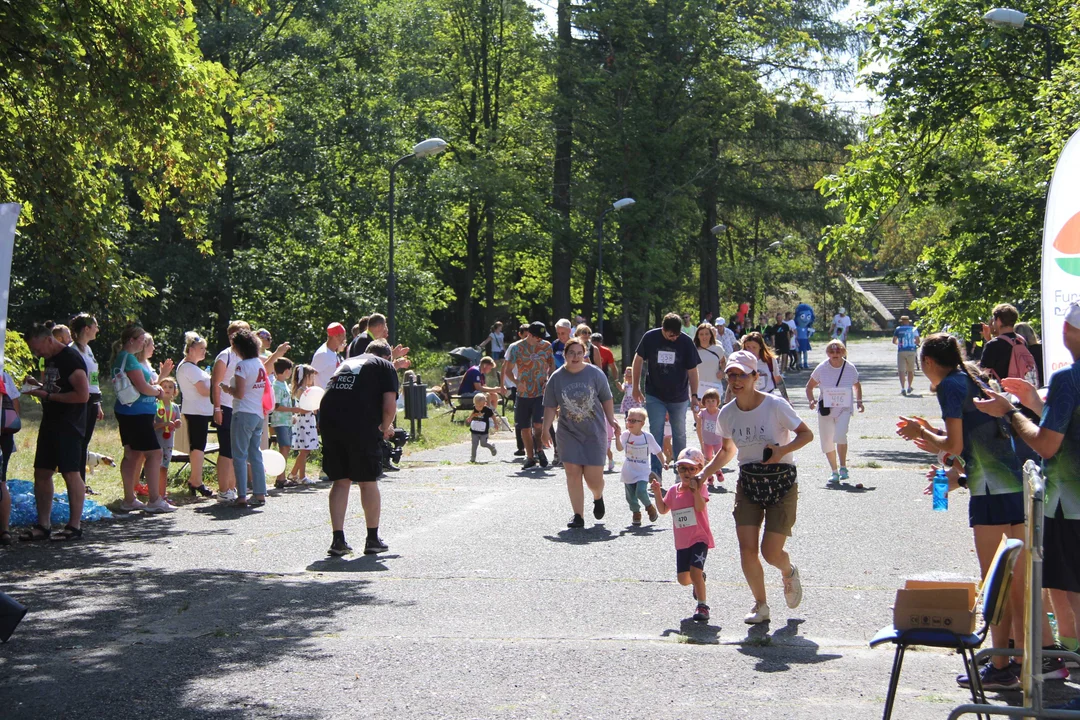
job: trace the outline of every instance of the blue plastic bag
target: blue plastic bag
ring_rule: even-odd
[[[9,480],[7,485],[12,497],[12,507],[10,523],[13,526],[28,526],[38,523],[38,518],[35,497],[33,491],[34,486],[32,482],[23,480]],[[67,492],[55,494],[50,519],[52,525],[64,526],[70,520],[70,509]],[[90,522],[113,518],[112,513],[104,506],[89,498],[85,498],[81,521]]]

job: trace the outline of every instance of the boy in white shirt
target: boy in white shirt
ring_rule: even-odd
[[[651,474],[650,455],[657,455],[666,470],[668,466],[661,447],[650,433],[643,429],[647,414],[644,408],[631,408],[627,413],[626,424],[627,428],[616,441],[617,449],[624,452],[625,456],[621,471],[621,479],[624,484],[626,498],[632,512],[632,525],[640,526],[642,521],[641,506],[644,505],[651,522],[656,522],[659,513],[648,496],[648,484]]]

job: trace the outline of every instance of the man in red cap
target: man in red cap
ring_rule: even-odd
[[[330,378],[334,373],[341,361],[340,353],[346,344],[346,330],[340,322],[333,322],[326,327],[327,341],[319,347],[312,357],[311,365],[318,373],[314,381],[317,386],[325,390],[327,384]]]

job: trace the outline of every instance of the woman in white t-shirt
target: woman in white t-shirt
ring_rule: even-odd
[[[717,340],[715,327],[708,323],[701,323],[695,331],[694,342],[700,361],[698,368],[699,393],[703,396],[705,391],[714,387],[723,398],[724,392],[724,381],[723,370],[726,354],[723,346]]]
[[[84,361],[89,382],[89,397],[86,407],[86,423],[82,449],[83,462],[80,467],[80,474],[85,485],[86,481],[86,467],[89,447],[97,421],[104,419],[99,382],[99,366],[88,343],[96,339],[99,328],[96,319],[87,313],[81,313],[72,318],[70,325],[72,340],[71,346],[77,351]],[[93,490],[87,485],[86,494],[94,494]]]
[[[835,484],[850,477],[846,465],[848,447],[848,429],[852,414],[853,405],[857,405],[859,412],[864,412],[859,374],[855,366],[847,361],[846,346],[839,338],[829,341],[826,347],[827,360],[819,364],[812,372],[806,388],[806,395],[811,410],[818,409],[819,434],[822,450],[826,456],[832,471],[829,482]],[[820,399],[815,399],[814,390],[820,386]],[[856,483],[857,488],[863,488],[862,483]],[[827,408],[828,414],[821,414]]]
[[[783,378],[779,371],[779,365],[765,341],[761,333],[755,331],[745,334],[741,341],[742,349],[754,354],[758,360],[758,373],[755,387],[762,392],[772,393],[782,386]]]
[[[231,423],[231,455],[237,490],[237,497],[232,505],[236,507],[258,506],[265,503],[266,487],[266,477],[260,444],[265,417],[264,396],[267,390],[269,379],[259,355],[261,347],[258,340],[250,330],[241,330],[232,339],[232,347],[241,359],[235,364],[232,384],[222,386],[224,393],[231,396],[233,400]],[[248,469],[250,462],[252,489],[251,501],[247,499]]]
[[[734,400],[721,409],[718,424],[723,446],[701,473],[702,478],[720,472],[726,463],[737,455],[740,468],[733,513],[741,557],[742,570],[756,602],[744,620],[748,624],[764,623],[771,619],[760,556],[782,572],[785,598],[789,608],[798,607],[802,597],[802,588],[798,570],[783,547],[796,520],[797,500],[796,470],[792,453],[812,441],[813,433],[785,399],[757,390],[758,358],[750,352],[739,350],[728,356],[725,373]]]
[[[211,375],[197,365],[206,358],[207,344],[205,339],[194,331],[185,333],[185,357],[176,368],[176,378],[181,391],[181,409],[188,436],[190,472],[188,487],[191,495],[199,494],[205,497],[213,497],[213,492],[206,487],[202,479],[209,425],[213,415],[213,407],[210,397]]]
[[[232,383],[236,366],[240,360],[231,343],[236,334],[242,330],[250,330],[250,325],[244,321],[232,321],[226,330],[231,344],[216,355],[211,372],[211,398],[213,414],[213,423],[218,432],[219,457],[230,462],[218,462],[216,466],[218,479],[218,496],[220,500],[232,501],[237,499],[236,486],[233,470],[231,445],[231,419],[233,407],[232,396],[221,391],[222,384],[228,385]]]

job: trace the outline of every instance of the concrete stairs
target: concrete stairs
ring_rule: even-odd
[[[915,297],[907,286],[889,283],[880,278],[863,278],[859,279],[844,277],[856,292],[860,293],[878,324],[885,329],[893,329],[897,324],[898,318],[903,315],[914,315],[910,309]]]

